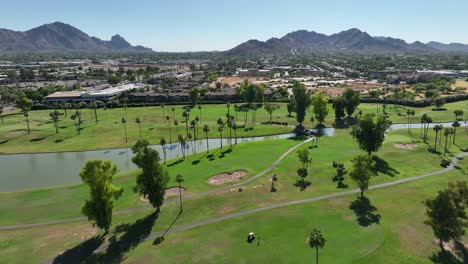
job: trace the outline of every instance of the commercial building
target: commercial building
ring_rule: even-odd
[[[44,98],[43,103],[47,104],[54,103],[63,103],[86,102],[97,101],[97,100],[105,102],[113,99],[117,97],[124,92],[132,90],[137,88],[141,88],[143,86],[131,83],[119,86],[113,87],[109,85],[102,85],[92,88],[87,91],[74,91],[60,92],[56,92]]]
[[[238,70],[238,76],[241,77],[269,77],[270,71],[271,70],[263,69],[258,69],[253,68],[249,69],[242,69]]]

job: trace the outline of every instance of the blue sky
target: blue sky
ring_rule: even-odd
[[[411,42],[417,40],[425,42],[432,40],[447,42],[459,42],[468,43],[468,0],[448,0],[442,1],[424,0],[390,0],[386,1],[368,0],[287,0],[277,1],[255,0],[218,1],[214,0],[129,0],[122,1],[112,0],[82,0],[78,1],[58,0],[17,0],[15,1],[2,1],[0,9],[0,27],[23,31],[47,23],[59,21],[70,24],[93,36],[106,39],[117,33],[121,35],[133,44],[140,44],[158,51],[180,51],[225,50],[249,39],[265,40],[271,37],[280,37],[291,31],[303,29],[329,34],[355,27],[374,35],[398,37]]]

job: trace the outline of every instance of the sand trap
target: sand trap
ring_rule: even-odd
[[[165,196],[165,198],[172,196],[180,195],[179,194],[179,187],[174,187],[172,188],[166,189]],[[146,197],[142,196],[140,196],[140,201],[147,202],[148,202],[148,199]],[[185,191],[185,190],[182,186],[181,189],[182,195]]]
[[[231,174],[228,173],[224,173],[220,174],[210,177],[206,182],[212,185],[221,185],[227,182],[233,182],[238,181],[248,174],[247,173],[246,171],[236,171]]]
[[[417,147],[418,145],[413,143],[407,144],[403,144],[399,143],[394,145],[396,146],[394,147],[401,149],[413,149]]]

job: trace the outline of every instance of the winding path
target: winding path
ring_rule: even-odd
[[[286,202],[276,204],[264,207],[248,210],[227,215],[204,220],[190,224],[171,228],[165,231],[161,231],[152,233],[142,240],[141,242],[146,240],[159,238],[167,235],[211,224],[238,217],[252,214],[282,207],[312,202],[344,196],[352,194],[360,193],[360,189],[354,189],[348,191],[329,194],[314,197],[305,199]],[[448,167],[441,170],[421,175],[399,180],[381,184],[370,186],[369,189],[379,189],[414,181],[448,172],[454,169],[460,159],[468,155],[466,152],[458,155],[453,158],[451,163]],[[109,243],[107,241],[94,251],[94,253],[104,252],[109,247]],[[54,259],[49,259],[43,263],[53,263]],[[267,172],[263,172],[260,176]]]
[[[287,156],[301,146],[313,140],[315,138],[310,138],[296,145],[288,150],[283,154],[273,163],[267,168],[261,172],[252,177],[243,181],[230,185],[202,192],[189,194],[182,197],[185,199],[199,197],[241,186],[251,182],[264,175],[271,171],[274,168]],[[4,226],[0,226],[0,231],[27,228],[44,226],[49,225],[65,223],[84,220],[88,219],[85,217],[77,217],[75,218],[70,218],[57,220],[38,223],[25,224]],[[114,212],[114,215],[125,214],[131,213],[137,211],[144,210],[152,207],[149,205],[141,206]],[[165,201],[165,205],[179,200],[174,198],[169,200]]]

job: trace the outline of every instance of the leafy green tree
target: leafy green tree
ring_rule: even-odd
[[[116,200],[121,196],[123,189],[119,188],[112,184],[112,180],[118,171],[116,166],[112,165],[111,161],[93,160],[88,161],[80,173],[81,180],[90,188],[90,198],[86,201],[82,208],[82,213],[100,229],[104,229],[107,235],[112,222],[112,212],[114,204],[114,200]]]
[[[366,114],[360,118],[357,125],[352,128],[351,134],[356,141],[358,142],[360,149],[367,152],[370,157],[372,152],[375,152],[379,150],[385,138],[385,133],[392,123],[384,116],[380,116],[376,117],[372,114]]]
[[[195,87],[196,88],[192,88],[189,93],[189,97],[193,106],[196,106],[198,103],[200,96],[200,91],[199,89]]]
[[[4,123],[3,114],[4,110],[2,105],[0,105],[0,117],[2,124]]]
[[[320,124],[324,122],[326,117],[328,114],[328,106],[327,108],[328,102],[328,98],[323,91],[318,91],[312,98],[312,105],[315,116],[315,117]]]
[[[305,149],[298,150],[297,153],[299,161],[302,163],[302,168],[306,168],[311,164],[311,160],[308,149],[305,148]]]
[[[438,108],[436,109],[441,109],[441,108],[446,102],[444,98],[440,97],[435,97],[437,98],[433,99],[433,104]]]
[[[454,110],[454,112],[453,112],[455,116],[455,117],[457,120],[461,118],[463,116],[464,112],[463,110]]]
[[[307,239],[307,241],[306,241],[310,248],[316,249],[316,264],[320,263],[319,262],[319,248],[323,248],[325,246],[326,240],[323,235],[320,229],[314,228],[313,229]]]
[[[181,174],[177,174],[176,177],[176,181],[178,184],[179,190],[180,206],[180,212],[182,212],[183,211],[182,202],[181,190],[182,190],[181,184],[184,180],[182,175]]]
[[[160,144],[162,147],[164,159],[163,161],[165,165],[166,162],[166,158],[167,154],[165,153],[167,152],[166,147],[167,142],[165,138],[163,137],[162,139],[161,137]]]
[[[338,173],[333,177],[333,181],[337,181],[338,183],[338,188],[341,188],[345,186],[343,182],[344,180],[344,176],[349,172],[347,172],[343,163],[338,163],[334,161],[333,163],[333,167],[336,169],[336,173]]]
[[[306,109],[309,107],[312,102],[310,95],[303,84],[299,82],[295,82],[293,85],[293,91],[294,99],[296,103],[296,119],[298,123],[302,126],[302,124],[305,118],[306,113]]]
[[[59,115],[60,115],[58,111],[56,110],[55,110],[51,112],[50,111],[49,116],[50,116],[55,128],[56,132],[57,135],[59,132]]]
[[[355,181],[361,191],[361,198],[365,197],[364,196],[364,191],[368,189],[370,179],[375,175],[375,162],[373,158],[369,155],[359,155],[354,157],[352,161],[353,165],[353,169],[349,172],[350,177]]]
[[[297,111],[296,101],[295,99],[291,99],[288,103],[287,105],[288,117],[289,117],[293,116],[291,115],[292,113]]]
[[[151,148],[148,141],[140,139],[132,148],[132,152],[136,155],[132,158],[132,162],[142,171],[137,175],[136,184],[134,191],[139,193],[141,196],[146,197],[154,208],[156,208],[156,212],[159,212],[164,200],[165,193],[169,179],[168,173],[160,163],[159,153],[155,150]]]
[[[342,96],[345,98],[346,102],[346,112],[348,116],[352,116],[358,106],[359,106],[360,102],[360,97],[359,92],[354,90],[350,88],[347,88],[344,92]]]
[[[267,101],[264,105],[264,109],[268,112],[269,116],[269,122],[272,122],[272,116],[273,112],[279,109],[280,107],[280,105],[268,102]]]
[[[125,137],[126,142],[128,142],[128,138],[127,134],[126,123],[127,122],[126,118],[123,117],[121,120],[122,124],[124,125]]]
[[[343,97],[337,97],[333,102],[332,106],[335,112],[335,119],[341,119],[345,117],[345,115],[346,99]]]
[[[209,151],[209,144],[208,133],[210,132],[210,128],[206,123],[203,127],[203,132],[204,130],[206,136],[207,150],[207,154]]]
[[[424,223],[432,228],[435,236],[439,239],[439,245],[443,252],[444,251],[443,242],[448,242],[453,239],[458,240],[465,232],[464,228],[466,228],[468,222],[464,210],[465,206],[459,208],[455,203],[453,193],[447,189],[442,191],[439,191],[437,196],[429,199],[424,202],[426,206],[426,218]]]

